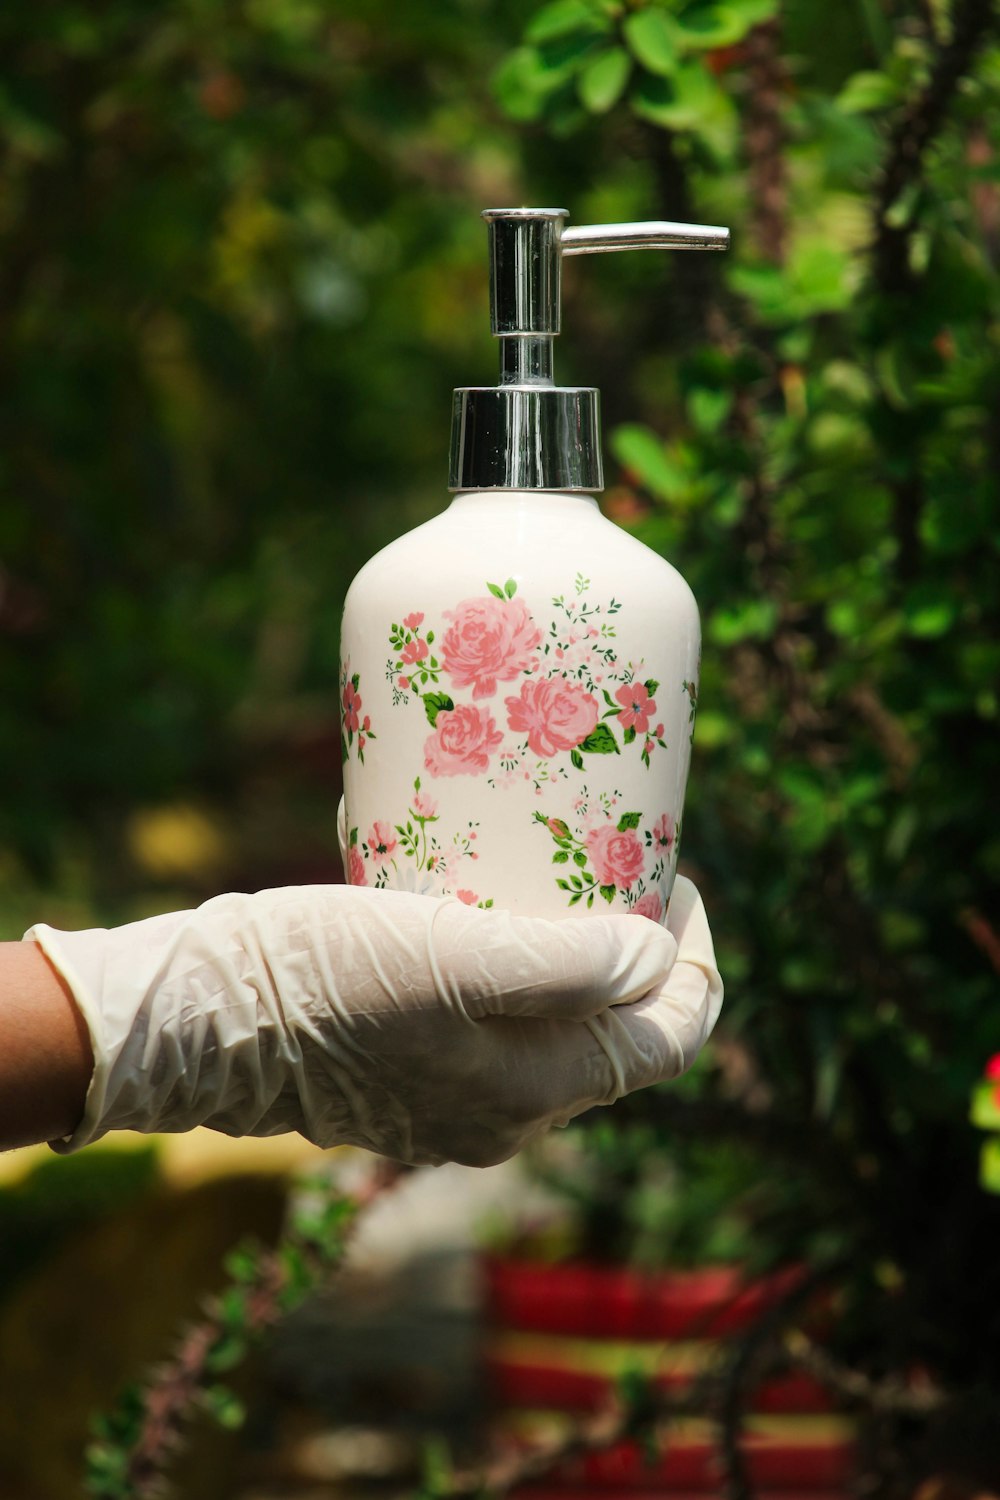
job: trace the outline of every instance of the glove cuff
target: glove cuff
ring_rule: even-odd
[[[101,939],[106,937],[106,929],[95,929],[71,935],[78,946],[78,962],[65,951],[66,935],[45,924],[36,924],[24,934],[23,941],[35,943],[68,988],[88,1030],[94,1061],[94,1068],[87,1091],[84,1114],[72,1135],[49,1142],[51,1149],[60,1154],[69,1154],[103,1137],[109,1127],[101,1123],[105,1115],[111,1069],[100,1009],[93,997],[100,989],[94,985],[94,966],[103,967]]]

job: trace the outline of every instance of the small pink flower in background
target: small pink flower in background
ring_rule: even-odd
[[[417,663],[427,658],[429,649],[425,640],[415,639],[405,643],[402,650],[402,659],[411,665]]]
[[[458,688],[472,687],[474,698],[489,697],[496,692],[498,681],[510,681],[535,665],[534,653],[541,641],[541,633],[523,602],[517,598],[502,600],[489,596],[463,601],[445,615],[452,623],[446,632],[441,646],[444,670],[450,674]]]
[[[987,1080],[1000,1082],[1000,1052],[990,1058],[987,1063],[984,1071],[984,1075]]]
[[[664,813],[654,825],[653,830],[653,840],[655,845],[663,849],[668,850],[672,847],[675,836],[675,825],[669,813]]]
[[[512,730],[526,733],[530,749],[536,756],[549,757],[563,751],[572,750],[591,734],[598,722],[598,703],[583,685],[555,678],[529,680],[522,684],[520,696],[505,698],[508,715],[508,725]]]
[[[366,732],[370,731],[370,715],[365,715],[361,725],[362,730]]]
[[[589,638],[594,639],[598,638],[599,632],[595,627],[589,627],[588,634]]]
[[[403,624],[406,629],[414,632],[418,630],[424,619],[424,612],[413,612],[403,618]]]
[[[362,701],[352,681],[349,679],[343,690],[344,727],[353,733],[359,729],[359,711]]]
[[[633,829],[620,832],[613,823],[607,822],[602,826],[591,830],[586,836],[586,846],[589,858],[601,885],[612,885],[624,889],[629,888],[642,873],[645,861],[643,848]]]
[[[358,741],[358,746],[359,754],[362,752],[367,742],[364,734],[359,732]]]
[[[385,820],[376,820],[369,832],[367,841],[370,853],[387,858],[391,856],[397,846],[398,842],[393,826]]]
[[[635,914],[646,917],[655,922],[659,923],[663,915],[663,903],[657,890],[653,889],[641,896],[631,910]]]
[[[623,728],[634,728],[637,732],[646,733],[649,728],[650,715],[657,709],[655,699],[651,698],[644,684],[636,681],[622,686],[616,690],[615,697],[622,707],[619,719]]]
[[[660,723],[655,726],[654,734],[657,739],[659,739],[663,737],[665,731],[665,727],[663,723]]]
[[[404,675],[401,675],[398,680],[398,685],[401,690],[405,691],[409,689],[410,681],[408,677]]]
[[[504,735],[496,728],[495,720],[486,709],[473,705],[462,704],[451,710],[440,710],[437,715],[435,732],[425,740],[424,762],[427,769],[433,776],[476,775],[488,770],[490,756],[501,744]]]
[[[412,804],[412,810],[418,818],[430,819],[437,815],[437,803],[422,791],[418,791],[414,796]]]
[[[464,889],[456,891],[457,899],[467,905],[473,906],[477,903],[478,897],[476,893],[470,890]]]
[[[351,886],[366,886],[367,882],[364,865],[364,861],[360,850],[355,846],[351,846],[348,851],[347,881]]]

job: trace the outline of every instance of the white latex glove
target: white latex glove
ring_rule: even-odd
[[[116,1128],[178,1132],[201,1124],[234,1136],[297,1131],[322,1147],[349,1142],[407,1162],[490,1164],[503,1160],[545,1129],[636,1088],[675,1076],[691,1063],[714,1024],[723,996],[704,910],[692,884],[677,880],[667,931],[643,917],[613,916],[552,922],[407,893],[336,886],[299,887],[219,896],[193,911],[156,917],[115,929],[64,933],[40,924],[27,932],[66,981],[89,1027],[96,1062],[82,1123],[58,1151],[72,1151]]]

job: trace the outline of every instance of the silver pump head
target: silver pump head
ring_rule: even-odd
[[[557,386],[553,382],[553,339],[561,330],[561,261],[566,256],[634,249],[728,249],[729,229],[658,221],[565,227],[566,209],[485,209],[489,240],[491,328],[500,343],[500,377],[498,386],[457,389],[454,394],[449,481],[450,490],[545,490],[595,492],[603,489],[598,389]]]

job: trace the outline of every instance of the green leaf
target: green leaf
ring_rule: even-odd
[[[636,738],[636,730],[634,725],[630,725],[623,731],[623,740],[626,745],[633,743]]]
[[[861,114],[893,106],[900,98],[900,89],[897,83],[886,74],[878,71],[861,71],[850,77],[834,101],[833,107],[843,114]]]
[[[995,1193],[1000,1193],[1000,1136],[992,1136],[983,1144],[980,1162],[980,1178],[981,1184],[985,1190]]]
[[[619,747],[611,731],[606,723],[600,722],[595,728],[577,747],[578,752],[597,754],[620,753]]]
[[[746,639],[767,639],[772,635],[777,621],[777,606],[773,600],[765,598],[753,598],[718,609],[708,620],[708,633],[712,641],[721,646],[733,646]]]
[[[702,49],[709,50],[728,47],[742,40],[753,28],[777,13],[777,0],[733,0],[733,3],[691,7],[676,18],[679,42],[686,49]]]
[[[516,593],[517,589],[517,585],[516,580],[509,577],[504,586],[504,594],[508,599],[513,597]]]
[[[610,29],[610,20],[586,0],[553,0],[535,14],[525,30],[525,40],[531,43],[540,43],[581,31],[606,31]]]
[[[531,47],[520,47],[509,53],[493,75],[492,86],[498,102],[512,121],[529,122],[539,119],[545,107],[546,99],[561,82],[544,64],[537,51]]]
[[[587,861],[587,856],[585,850],[578,850],[574,852],[573,857],[574,863],[580,868],[584,868]]]
[[[671,131],[690,133],[718,158],[725,158],[735,148],[737,136],[738,119],[733,101],[720,85],[708,67],[700,60],[690,58],[680,63],[669,79],[646,74],[630,94],[631,107],[638,116]]]
[[[436,726],[437,716],[440,711],[450,711],[454,709],[454,703],[448,694],[441,693],[428,693],[421,695],[428,721],[432,727]]]
[[[622,47],[614,47],[603,52],[585,65],[579,76],[577,85],[580,99],[591,114],[603,114],[610,110],[620,98],[625,88],[631,67],[629,55]]]
[[[506,596],[502,587],[496,584],[487,582],[487,587],[490,593],[499,599],[504,600]]]
[[[617,831],[622,832],[636,829],[640,826],[641,816],[640,812],[630,812],[622,814],[618,822]]]
[[[690,489],[690,477],[668,454],[662,440],[648,428],[635,424],[624,424],[613,431],[612,448],[618,460],[634,479],[658,499],[670,501],[686,495]]]
[[[355,847],[358,842],[358,829],[356,826],[350,830],[349,839],[349,843],[350,847]]]
[[[246,1417],[246,1410],[244,1405],[234,1392],[223,1386],[211,1386],[204,1389],[201,1395],[202,1404],[211,1417],[222,1427],[227,1430],[237,1430],[244,1424]]]
[[[908,592],[903,605],[903,613],[909,635],[926,639],[942,636],[950,630],[958,617],[959,607],[953,591],[938,583],[927,582],[916,585]]]
[[[634,57],[650,72],[663,76],[668,76],[673,73],[680,59],[680,49],[675,20],[667,15],[665,11],[657,7],[649,6],[632,14],[625,20],[622,30],[629,49]]]
[[[212,1347],[205,1359],[205,1368],[212,1373],[224,1373],[235,1368],[246,1357],[248,1346],[247,1338],[237,1332],[228,1332],[221,1335]]]
[[[660,685],[658,680],[650,678],[645,680],[644,685],[650,697],[654,697]]]
[[[616,894],[616,887],[613,885],[600,885],[600,894],[609,904],[613,901]]]
[[[687,396],[687,408],[692,424],[701,433],[710,434],[718,431],[730,413],[733,401],[732,393],[725,390],[715,390],[703,387],[695,387]]]
[[[971,1123],[981,1129],[1000,1130],[1000,1084],[992,1081],[984,1081],[977,1085],[973,1092],[970,1114]]]
[[[581,755],[578,749],[573,749],[570,754],[571,762],[576,769],[580,770],[584,770],[584,763]]]
[[[563,864],[569,862],[569,852],[566,850],[558,850],[552,857],[552,863]]]

